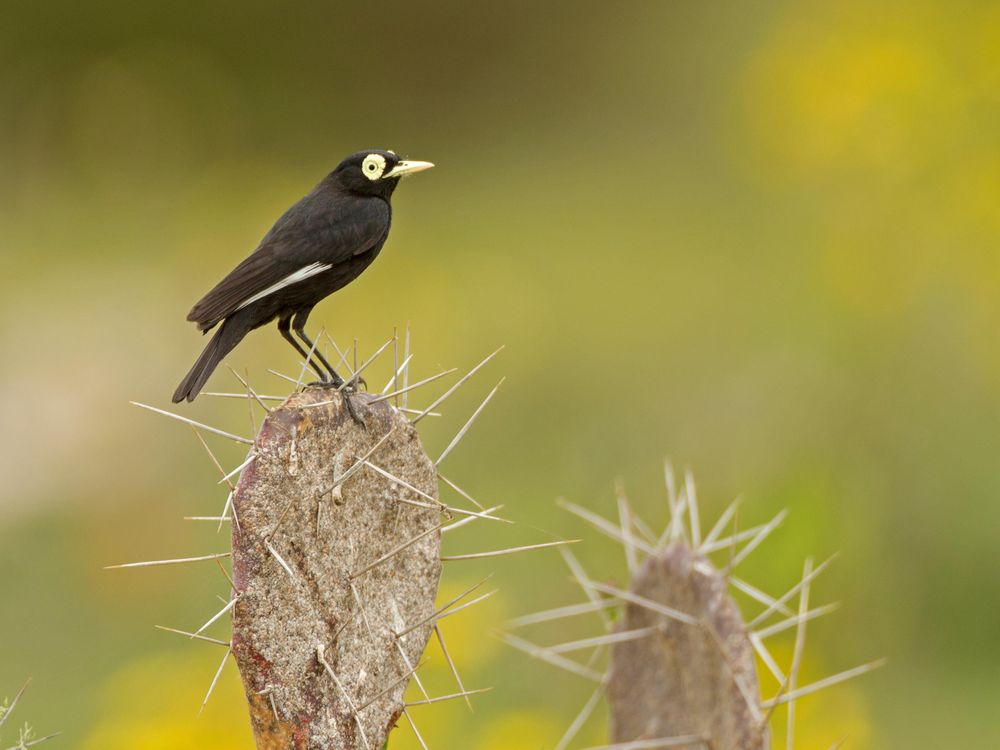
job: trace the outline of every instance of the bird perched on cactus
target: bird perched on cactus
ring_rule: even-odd
[[[345,382],[304,332],[309,313],[318,302],[353,281],[374,261],[387,239],[392,217],[390,198],[402,177],[431,168],[431,162],[403,160],[390,150],[368,150],[348,156],[308,194],[282,215],[250,256],[246,258],[196,304],[187,316],[203,333],[220,326],[172,397],[174,402],[194,400],[219,362],[252,330],[277,319],[279,331],[318,375],[322,384],[340,388]],[[358,419],[349,398],[345,401],[354,419]]]

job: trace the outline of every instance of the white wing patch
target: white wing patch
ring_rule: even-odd
[[[281,280],[252,296],[239,305],[238,310],[243,308],[255,302],[288,286],[302,281],[332,268],[332,264],[322,263],[317,262],[307,266],[293,273]]]

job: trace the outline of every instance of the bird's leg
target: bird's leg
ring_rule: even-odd
[[[356,380],[346,384],[343,378],[333,368],[306,334],[304,330],[305,316],[297,315],[292,325],[295,332],[316,356],[326,369],[331,377],[329,381],[324,379],[324,383],[340,389],[345,407],[353,420],[358,424],[364,426],[365,422],[358,412],[351,396],[356,387]]]
[[[327,381],[327,376],[315,363],[310,357],[308,351],[302,348],[299,342],[291,335],[290,328],[291,318],[281,318],[278,323],[279,332],[296,350],[303,358],[311,369],[325,382]],[[335,385],[339,386],[339,382]],[[312,343],[309,347],[312,348]]]
[[[302,327],[295,327],[294,331],[313,353],[329,374],[328,376],[320,374],[324,381],[332,383],[335,387],[339,387],[344,384],[344,379],[337,373],[324,356],[307,335]],[[319,368],[314,368],[318,372]]]

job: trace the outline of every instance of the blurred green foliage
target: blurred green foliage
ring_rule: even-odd
[[[222,507],[214,469],[185,430],[127,407],[128,398],[163,404],[203,343],[183,318],[190,304],[251,248],[277,215],[350,151],[377,145],[440,165],[398,190],[394,232],[380,260],[359,282],[317,308],[312,321],[369,352],[408,319],[414,328],[415,373],[470,364],[502,342],[508,348],[489,376],[509,375],[501,394],[447,465],[455,480],[525,524],[569,535],[581,529],[551,503],[558,494],[611,514],[613,478],[621,475],[639,512],[658,525],[666,515],[659,465],[664,455],[694,469],[709,510],[743,493],[747,524],[788,505],[792,515],[774,541],[748,562],[748,576],[775,595],[790,583],[804,555],[845,551],[817,596],[845,601],[843,612],[811,628],[810,674],[816,676],[887,654],[889,669],[803,703],[798,717],[812,728],[803,746],[826,747],[846,731],[857,748],[996,746],[1000,615],[998,420],[1000,416],[1000,147],[1000,9],[991,2],[622,2],[140,3],[6,2],[0,13],[0,423],[0,602],[0,693],[36,677],[19,713],[44,732],[62,728],[64,747],[248,747],[237,678],[231,671],[201,720],[194,718],[219,654],[151,629],[154,622],[186,628],[206,619],[225,583],[214,569],[104,572],[103,564],[224,549],[226,539],[178,520]],[[577,600],[555,556],[535,555],[448,572],[456,587],[495,567],[503,592],[493,609],[449,624],[468,684],[496,686],[471,715],[459,704],[426,709],[421,726],[433,747],[550,747],[588,694],[588,686],[502,650],[486,633],[501,617]],[[265,370],[297,367],[277,335],[253,334],[229,360],[265,392],[284,388]],[[449,416],[423,430],[435,456],[490,386],[485,375],[450,403]],[[184,413],[247,431],[245,405],[201,399]],[[581,552],[594,576],[622,576],[621,552],[596,538]],[[455,548],[496,546],[495,529],[472,528]],[[220,371],[210,386],[233,391],[236,381]],[[239,464],[238,450],[221,445],[228,466]]]

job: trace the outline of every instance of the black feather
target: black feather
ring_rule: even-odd
[[[185,399],[192,401],[200,391],[211,374],[224,357],[233,349],[252,328],[252,314],[248,310],[227,318],[209,342],[198,359],[173,394],[172,401],[177,403]]]
[[[278,318],[282,334],[304,355],[289,333],[289,326],[310,349],[312,346],[303,329],[309,313],[316,303],[354,280],[374,261],[386,240],[391,224],[390,198],[400,179],[393,177],[370,180],[362,170],[362,162],[375,153],[384,159],[386,175],[400,162],[399,156],[387,151],[365,151],[347,158],[307,195],[290,208],[278,220],[250,256],[240,263],[193,307],[187,317],[203,332],[223,323],[174,394],[173,401],[193,400],[218,364],[248,332]],[[273,291],[266,291],[297,273],[317,265],[322,270]],[[340,378],[318,350],[313,355],[323,364],[333,383]],[[326,375],[310,360],[310,364],[326,381]]]
[[[263,239],[257,249],[234,269],[196,304],[187,316],[188,320],[197,323],[200,330],[207,330],[238,309],[247,300],[298,271],[315,263],[332,264],[335,268],[357,255],[374,251],[371,261],[386,238],[391,220],[391,211],[388,203],[378,198],[369,198],[340,193],[326,188],[322,182],[315,190],[297,203],[285,213]],[[360,268],[355,276],[342,280],[316,299],[321,299],[352,280],[364,269]],[[317,288],[329,286],[317,281]]]

